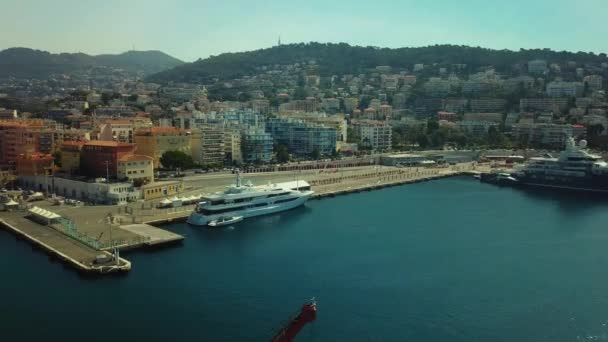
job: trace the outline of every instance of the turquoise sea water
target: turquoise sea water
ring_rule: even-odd
[[[276,215],[246,220],[230,228],[207,230],[176,223],[168,228],[187,237],[182,247],[125,254],[135,265],[127,276],[86,279],[5,232],[0,232],[0,294],[0,336],[7,341],[106,341],[110,340],[181,341],[268,341],[279,327],[312,296],[318,297],[318,320],[303,329],[299,341],[608,341],[608,201],[587,196],[531,192],[482,184],[467,178],[452,178],[309,202],[305,207]]]

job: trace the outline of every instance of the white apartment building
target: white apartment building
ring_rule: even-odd
[[[359,131],[362,147],[369,146],[374,151],[387,151],[392,149],[392,128],[388,123],[379,121],[365,120],[354,123],[355,128]]]

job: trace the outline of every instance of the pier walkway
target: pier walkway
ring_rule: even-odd
[[[14,233],[18,236],[32,243],[48,254],[54,256],[81,271],[89,273],[108,273],[120,271],[129,271],[132,263],[120,257],[118,265],[113,262],[98,264],[94,263],[98,255],[105,255],[109,258],[111,254],[107,252],[99,251],[65,235],[59,231],[49,226],[41,225],[30,220],[21,213],[16,212],[14,213],[3,213],[0,226]]]

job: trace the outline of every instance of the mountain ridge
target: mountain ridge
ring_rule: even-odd
[[[47,51],[21,47],[14,47],[0,51],[0,77],[29,77],[33,78],[44,77],[57,73],[68,73],[80,71],[92,67],[108,67],[121,68],[133,72],[142,72],[147,75],[156,73],[183,64],[184,62],[159,50],[137,51],[129,51],[118,54],[111,54],[89,55],[81,52],[75,53],[51,53]]]
[[[416,63],[445,65],[456,64],[465,64],[470,68],[492,65],[499,70],[511,68],[516,63],[522,64],[534,59],[544,59],[550,62],[563,62],[571,60],[580,63],[608,62],[606,54],[600,53],[557,51],[546,49],[521,49],[517,51],[504,49],[500,50],[460,45],[433,45],[422,47],[384,48],[369,46],[356,46],[343,43],[323,43],[311,42],[275,46],[270,48],[234,53],[225,53],[188,63],[148,76],[148,80],[162,83],[171,81],[182,82],[196,82],[205,83],[216,78],[223,80],[254,74],[261,67],[276,64],[292,64],[309,60],[316,60],[318,73],[322,76],[328,76],[334,74],[357,74],[363,70],[383,65],[399,68],[410,68]]]

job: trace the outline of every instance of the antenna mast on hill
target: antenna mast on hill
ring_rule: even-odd
[[[278,41],[278,46],[281,46],[281,37],[279,34]]]

